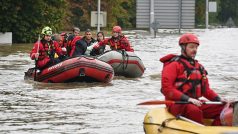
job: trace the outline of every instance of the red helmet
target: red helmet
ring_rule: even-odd
[[[116,32],[121,33],[122,30],[120,26],[114,26],[112,30],[112,32]]]
[[[179,41],[179,45],[191,43],[194,43],[199,45],[199,41],[196,35],[188,33],[187,34],[183,34],[180,38]]]

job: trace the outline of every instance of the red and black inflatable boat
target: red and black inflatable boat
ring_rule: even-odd
[[[26,73],[25,71],[25,79],[30,79],[41,82],[52,83],[57,83],[78,82],[103,82],[107,83],[111,81],[113,79],[114,75],[114,71],[112,67],[107,63],[96,59],[94,58],[83,56],[79,56],[81,57],[77,57],[69,59],[68,59],[57,64],[47,68],[41,71],[36,73],[36,78],[35,75],[35,70],[34,68],[30,68]]]

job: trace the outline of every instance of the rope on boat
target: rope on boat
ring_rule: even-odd
[[[144,125],[155,125],[159,126],[158,131],[161,132],[162,132],[162,129],[165,128],[166,128],[178,131],[191,133],[192,134],[199,134],[199,133],[186,130],[182,129],[181,129],[170,127],[167,126],[167,123],[173,120],[177,120],[177,118],[170,118],[165,120],[161,123],[163,124],[155,123],[151,123],[143,122]]]
[[[121,50],[123,51],[116,51],[122,54],[122,60],[120,64],[116,67],[115,66],[115,70],[121,66],[122,64],[122,68],[124,72],[125,71],[128,65],[129,59],[130,56],[127,54],[125,50]],[[126,64],[124,63],[126,60]]]

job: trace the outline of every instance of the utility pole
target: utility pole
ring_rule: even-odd
[[[206,0],[206,21],[205,19],[206,23],[206,29],[208,29],[208,25],[209,23],[208,24],[209,20],[209,13],[208,9],[209,11],[208,6],[208,1],[210,0]]]
[[[181,33],[182,23],[182,0],[179,0],[179,35]]]
[[[100,11],[101,3],[100,5],[101,1],[102,0],[98,0],[98,4],[97,11],[98,15],[97,13],[97,32],[101,31],[100,30],[100,26],[101,24],[100,21],[101,23],[100,18],[100,13],[101,15]]]
[[[150,24],[149,22],[150,26],[150,33],[153,33],[154,31],[152,27],[151,26],[152,22],[153,24],[155,20],[154,17],[154,0],[150,0]]]

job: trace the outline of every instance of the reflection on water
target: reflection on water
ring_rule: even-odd
[[[135,105],[141,102],[152,99],[164,99],[160,92],[160,81],[162,65],[159,60],[159,58],[169,53],[179,53],[180,49],[177,42],[179,38],[179,34],[160,34],[155,38],[141,35],[138,39],[130,38],[137,55],[142,59],[146,68],[144,75],[140,78],[134,79],[130,79],[116,76],[110,84],[100,83],[65,83],[55,84],[41,83],[30,81],[24,81],[24,72],[29,68],[34,66],[34,61],[30,60],[29,53],[33,44],[21,44],[10,46],[0,46],[0,122],[1,126],[0,133],[22,133],[26,134],[37,133],[63,133],[68,134],[77,133],[84,134],[88,133],[97,134],[107,133],[126,134],[124,133],[136,134],[143,133],[142,123],[145,113],[151,108]],[[238,57],[237,53],[238,29],[214,29],[212,30],[194,30],[201,40],[201,44],[198,53],[197,58],[205,67],[209,74],[210,85],[221,95],[227,98],[233,99],[237,97],[238,77]]]

